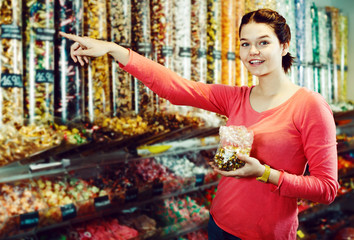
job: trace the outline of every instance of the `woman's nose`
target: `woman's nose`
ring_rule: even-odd
[[[251,45],[250,52],[249,51],[250,55],[258,55],[260,53],[258,49],[255,45]]]

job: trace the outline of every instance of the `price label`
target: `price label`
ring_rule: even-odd
[[[60,207],[62,215],[62,220],[65,221],[75,218],[77,215],[76,208],[74,204],[68,204]]]
[[[132,188],[134,189],[130,189],[126,191],[125,200],[125,202],[132,202],[136,200],[137,200],[138,193],[138,189],[136,188]]]
[[[179,54],[178,52],[179,57],[185,57],[190,58],[191,56],[191,48],[189,47],[180,47],[179,50]]]
[[[96,209],[97,210],[101,210],[107,208],[111,203],[108,196],[106,195],[107,196],[96,197],[94,200],[94,205]]]
[[[36,28],[35,31],[37,36],[37,40],[42,41],[53,41],[54,39],[55,29],[45,28]]]
[[[149,43],[137,43],[137,49],[138,47],[137,51],[142,54],[150,54],[152,50],[152,45]]]
[[[0,75],[2,76],[1,77],[0,86],[4,88],[15,87],[17,87],[22,88],[23,86],[22,75],[18,74],[12,74],[4,73]]]
[[[200,186],[204,184],[204,180],[205,176],[204,174],[196,174],[196,181],[195,186]]]
[[[153,195],[161,195],[163,192],[163,182],[156,182],[158,183],[154,183],[153,186]]]
[[[163,46],[162,49],[162,56],[165,57],[169,57],[173,55],[173,47],[165,46]]]
[[[35,79],[36,83],[54,83],[54,71],[52,70],[37,70],[36,73]]]
[[[27,214],[21,214],[20,217],[20,229],[26,229],[34,227],[38,225],[39,221],[39,215],[38,211],[34,211],[36,212],[25,213]]]
[[[219,50],[213,50],[212,54],[214,59],[220,60],[221,58],[221,51]]]
[[[235,52],[227,52],[227,59],[230,60],[235,60],[236,59],[236,55]]]
[[[22,38],[21,32],[21,28],[19,26],[15,25],[1,25],[1,38],[4,39],[16,39],[21,40]]]
[[[200,58],[202,58],[206,56],[207,54],[207,53],[206,49],[204,49],[200,48],[199,50],[198,48],[198,53],[197,57]]]

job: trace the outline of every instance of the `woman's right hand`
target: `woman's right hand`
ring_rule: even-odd
[[[85,63],[89,63],[88,58],[91,57],[99,57],[104,55],[112,51],[116,44],[109,42],[101,40],[97,40],[89,37],[82,37],[72,34],[65,33],[63,32],[58,33],[63,37],[64,37],[73,41],[74,41],[74,43],[71,47],[70,53],[71,57],[74,61],[75,62],[79,62],[83,67]]]

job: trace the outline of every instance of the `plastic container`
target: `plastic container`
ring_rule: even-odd
[[[221,22],[221,0],[208,0],[207,5],[208,12],[207,25],[207,83],[221,84],[221,73],[221,51],[222,45],[221,38],[222,40]]]
[[[83,90],[83,72],[81,67],[73,61],[70,55],[70,48],[73,42],[61,36],[57,47],[59,72],[58,77],[59,86],[56,86],[56,93],[58,97],[56,99],[56,114],[60,119],[61,123],[65,124],[69,121],[76,120],[80,120],[83,116],[84,112],[83,105],[84,101]],[[83,23],[83,0],[75,0],[73,1],[65,0],[63,1],[59,1],[59,11],[60,31],[77,35],[82,35]]]
[[[7,236],[11,236],[25,232],[33,229],[37,227],[39,222],[41,218],[40,211],[47,208],[47,206],[41,197],[35,184],[29,180],[23,180],[9,183],[0,183],[0,190],[1,193],[0,198],[0,203],[3,207],[8,217],[0,232],[1,237]]]
[[[172,33],[173,29],[172,25],[173,17],[173,0],[150,0],[151,10],[151,37],[153,49],[153,59],[168,68],[172,69],[173,65],[172,64],[173,56]]]
[[[97,58],[93,58],[89,60],[89,65],[87,69],[87,97],[86,110],[90,122],[101,122],[106,118],[111,116],[111,92],[110,61],[107,54]],[[84,2],[85,12],[85,23],[84,27],[86,35],[93,38],[104,40],[108,40],[107,30],[108,32],[107,20],[108,14],[106,1],[102,0],[90,0]]]
[[[239,53],[240,49],[240,45],[239,28],[241,21],[242,17],[245,13],[245,2],[243,1],[236,1],[236,9],[235,13],[236,21],[236,33],[235,35],[236,39],[235,43],[236,47],[235,46],[236,54],[235,62],[236,68],[236,86],[244,86],[248,85],[247,74],[248,74],[247,70],[240,59]]]
[[[55,32],[54,25],[54,1],[50,0],[46,1],[42,0],[36,1],[26,1],[26,28],[25,33],[26,45],[26,64],[25,66],[26,72],[25,91],[26,89],[25,100],[25,114],[30,123],[42,122],[47,123],[48,121],[52,122],[54,118],[54,49],[54,36]]]
[[[38,188],[41,195],[44,200],[48,206],[48,208],[41,211],[41,215],[42,217],[39,223],[40,227],[48,226],[54,224],[56,224],[76,217],[76,208],[74,204],[74,200],[68,194],[69,190],[69,186],[65,177],[61,176],[54,176],[50,177],[44,177],[38,178],[33,180]]]
[[[347,99],[347,86],[348,78],[347,80],[348,66],[348,16],[345,16],[341,14],[340,17],[340,50],[339,48],[340,54],[340,77],[341,81],[339,85],[339,100],[342,101],[346,101]]]
[[[150,0],[144,0],[140,1],[136,0],[132,0],[132,44],[133,50],[146,57],[151,59],[152,57],[151,30],[150,13]],[[136,115],[141,115],[145,113],[152,112],[154,107],[154,93],[143,84],[138,79],[134,78],[133,86],[134,90],[134,104],[133,108]]]
[[[192,0],[191,15],[191,49],[192,53],[191,66],[191,80],[198,81],[206,83],[207,65],[206,51],[207,49],[206,41],[207,33],[207,0]]]
[[[174,58],[174,71],[182,77],[187,79],[191,79],[191,0],[182,0],[180,1],[173,1],[173,22]]]
[[[118,66],[118,63],[113,60],[112,63],[112,82],[113,116],[130,115],[133,109],[133,101],[132,76]],[[132,28],[131,21],[131,0],[120,0],[116,1],[110,0],[110,23],[111,41],[115,42],[120,45],[130,48],[131,46],[131,38],[132,40],[131,32]]]
[[[225,0],[221,2],[222,12],[222,19],[221,23],[222,33],[222,46],[221,50],[222,70],[222,84],[234,86],[236,82],[236,61],[235,63],[236,55],[236,27],[237,21],[235,11],[236,13],[236,1],[230,0]]]
[[[0,12],[1,38],[0,49],[0,79],[1,77],[0,86],[0,124],[10,124],[23,125],[23,77],[22,79],[23,71],[23,62],[22,39],[22,11],[21,13],[22,5],[22,1],[18,0],[12,0],[8,1],[2,1]]]
[[[313,65],[313,90],[319,93],[320,93],[321,89],[320,68],[320,55],[319,34],[319,25],[318,12],[317,8],[315,4],[311,4],[311,17],[312,37],[312,45]]]

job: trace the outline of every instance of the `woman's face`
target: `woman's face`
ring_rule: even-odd
[[[271,27],[264,23],[260,23],[250,22],[242,27],[240,37],[240,58],[251,74],[259,77],[267,75],[275,72],[284,71],[282,67],[282,58],[287,52],[287,45],[281,44],[274,31]]]

